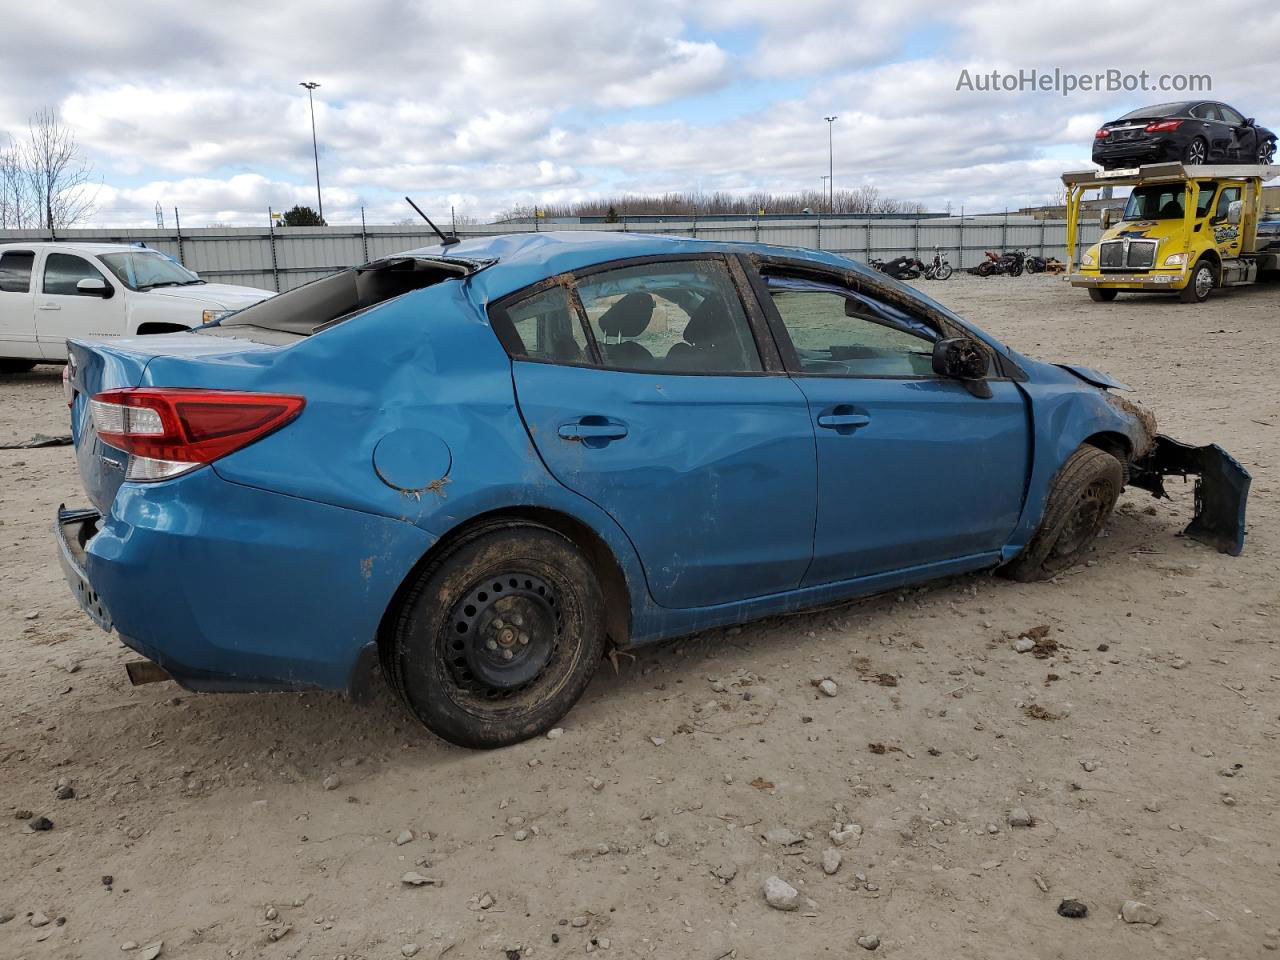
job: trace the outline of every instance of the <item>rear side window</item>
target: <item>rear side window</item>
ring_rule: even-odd
[[[565,363],[590,362],[591,358],[587,339],[567,290],[560,286],[555,286],[512,305],[505,310],[506,318],[519,342],[515,351],[531,359]]]
[[[607,367],[626,370],[698,373],[748,373],[762,371],[762,365],[740,297],[725,264],[716,260],[696,260],[680,262],[654,262],[591,273],[578,281],[578,293]]]
[[[34,253],[26,251],[9,251],[0,256],[0,292],[23,293],[29,292],[34,258]]]
[[[53,295],[88,296],[101,297],[98,293],[85,293],[77,290],[77,284],[83,279],[99,279],[106,283],[106,277],[82,257],[59,253],[51,253],[47,258],[44,271],[43,293]]]
[[[1205,103],[1194,107],[1191,111],[1192,115],[1200,119],[1217,121],[1219,118],[1218,110],[1215,105],[1210,103]]]

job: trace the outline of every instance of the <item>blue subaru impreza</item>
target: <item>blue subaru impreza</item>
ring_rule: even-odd
[[[1081,559],[1127,483],[1161,494],[1164,475],[1197,475],[1199,497],[1188,533],[1232,554],[1242,549],[1249,474],[1217,446],[1192,447],[1156,434],[1152,416],[1114,391],[1127,389],[1096,370],[1040,363],[1016,353],[910,287],[828,252],[584,231],[503,236],[442,244],[346,270],[187,333],[100,342],[72,341],[66,383],[80,471],[92,508],[60,509],[55,531],[67,579],[85,611],[148,660],[131,665],[136,680],[170,677],[193,691],[333,689],[364,696],[379,673],[431,731],[473,748],[506,745],[552,727],[578,699],[606,652],[951,574],[996,567],[1021,580],[1048,577]]]

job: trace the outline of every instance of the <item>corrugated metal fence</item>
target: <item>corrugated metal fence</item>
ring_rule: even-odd
[[[977,264],[987,250],[1022,249],[1031,254],[1066,259],[1066,222],[1021,217],[830,220],[808,217],[789,220],[694,221],[682,220],[636,224],[492,224],[457,228],[462,238],[544,230],[587,230],[679,235],[711,240],[757,242],[828,250],[862,260],[910,255],[929,260],[936,246],[958,270]],[[91,242],[143,242],[170,255],[211,282],[227,282],[283,292],[346,267],[434,243],[435,235],[425,226],[406,226],[253,228],[143,229],[85,229],[58,231],[57,240]],[[47,231],[0,231],[0,243],[51,239]],[[1081,224],[1080,243],[1088,246],[1099,238],[1097,222]]]

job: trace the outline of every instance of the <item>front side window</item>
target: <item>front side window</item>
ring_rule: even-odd
[[[106,282],[106,277],[86,260],[78,256],[60,253],[50,253],[46,260],[43,279],[43,293],[54,295],[87,296],[101,297],[100,292],[85,292],[77,289],[77,284],[83,279],[97,279]]]
[[[1234,125],[1239,126],[1244,124],[1244,117],[1228,105],[1223,104],[1219,106],[1221,117],[1225,122]]]
[[[518,339],[515,345],[516,352],[531,359],[563,363],[580,363],[592,361],[587,339],[567,290],[561,286],[554,286],[505,308],[503,312],[507,323]]]
[[[104,254],[99,258],[121,282],[134,290],[143,290],[158,287],[191,285],[205,283],[200,278],[177,263],[159,253],[147,251]]]
[[[27,293],[30,288],[30,281],[34,259],[34,253],[27,251],[9,251],[0,256],[0,292],[21,293]]]
[[[1240,199],[1241,191],[1240,187],[1227,187],[1222,190],[1218,200],[1215,216],[1215,220],[1222,222],[1227,221],[1230,204]]]
[[[613,369],[682,373],[738,373],[762,371],[761,360],[736,287],[724,263],[715,259],[678,262],[655,262],[596,272],[580,278],[577,287],[592,333],[600,349],[604,365]]]
[[[843,376],[909,378],[934,376],[932,365],[933,342],[939,338],[937,332],[922,320],[865,293],[822,282],[773,276],[766,279],[772,300],[795,349],[801,373]]]

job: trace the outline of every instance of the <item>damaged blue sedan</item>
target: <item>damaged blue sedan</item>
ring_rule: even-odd
[[[130,665],[136,680],[170,677],[192,691],[341,690],[363,698],[382,677],[424,725],[456,745],[497,748],[551,728],[580,697],[605,654],[676,636],[988,567],[1025,581],[1050,577],[1083,558],[1127,483],[1161,496],[1166,475],[1197,476],[1196,512],[1186,533],[1233,555],[1242,549],[1249,474],[1218,446],[1191,447],[1157,434],[1152,416],[1120,395],[1126,388],[1100,372],[1025,358],[912,288],[829,252],[585,231],[515,235],[448,242],[343,271],[186,333],[71,344],[66,384],[79,466],[91,506],[59,510],[54,531],[68,582],[89,616],[147,659]]]

